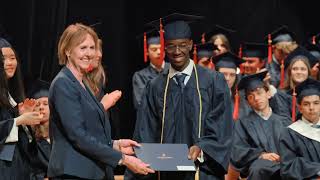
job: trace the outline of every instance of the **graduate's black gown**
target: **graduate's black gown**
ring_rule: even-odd
[[[255,112],[253,111],[245,118],[241,119],[236,122],[235,127],[235,131],[233,139],[233,144],[231,156],[231,160],[230,161],[234,168],[240,172],[243,177],[248,177],[248,179],[255,179],[260,180],[265,179],[276,178],[273,176],[279,175],[280,163],[274,163],[270,161],[266,160],[258,159],[262,152],[271,152],[275,153],[279,155],[279,141],[281,129],[286,126],[290,124],[290,119],[277,115],[274,112],[267,121],[263,119]]]
[[[320,142],[310,139],[304,136],[289,128],[285,128],[281,133],[280,143],[281,165],[281,173],[283,178],[286,179],[298,180],[307,179],[312,179],[317,177],[317,174],[320,170]]]
[[[50,155],[51,150],[51,146],[49,142],[45,139],[40,139],[37,141],[38,157],[39,161],[41,162],[38,166],[33,168],[32,176],[33,180],[43,180],[46,176],[47,178],[47,172]]]
[[[31,136],[28,137],[33,140],[30,143],[27,135],[25,130],[19,125],[18,139],[19,138],[18,142],[12,143],[5,143],[6,140],[12,128],[14,122],[13,118],[18,116],[17,110],[13,108],[7,109],[0,107],[0,152],[4,152],[5,146],[9,146],[14,147],[14,152],[12,161],[0,159],[0,180],[27,180],[31,179],[32,167],[37,166],[38,162],[39,164],[37,157],[36,159],[37,153],[36,142],[32,133],[31,128],[28,127]]]
[[[223,179],[228,167],[231,147],[233,124],[231,108],[230,93],[227,85],[222,74],[208,70],[197,65],[202,104],[202,117],[201,138],[198,138],[198,128],[199,100],[196,85],[195,71],[193,70],[192,74],[184,89],[182,95],[180,88],[173,79],[170,79],[168,88],[164,129],[163,143],[186,143],[190,148],[193,144],[198,146],[204,151],[204,163],[200,163],[200,179]],[[164,92],[168,71],[166,71],[155,79],[151,81],[146,90],[146,100],[142,107],[138,112],[138,118],[133,139],[143,143],[160,143],[162,119],[162,113],[164,96]],[[161,179],[185,180],[194,179],[194,172],[161,172]],[[127,172],[125,179],[131,179]],[[150,177],[144,179],[156,179],[156,176]]]
[[[274,58],[273,56],[273,59],[271,63],[270,64],[268,63],[266,64],[266,68],[270,74],[271,78],[270,83],[276,87],[276,88],[279,87],[280,81],[280,76],[281,70],[280,65]]]
[[[156,77],[161,73],[157,71],[150,65],[148,65],[148,66],[141,70],[134,73],[132,80],[133,92],[133,100],[135,108],[137,109],[140,105],[142,101],[142,97],[145,89],[148,82]],[[167,63],[165,63],[164,70],[165,71],[169,68],[169,64]]]

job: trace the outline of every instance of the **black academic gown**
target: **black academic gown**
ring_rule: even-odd
[[[278,87],[280,83],[280,76],[281,70],[280,65],[274,57],[273,58],[273,59],[271,63],[270,64],[268,63],[266,64],[266,68],[270,74],[271,78],[270,83],[276,87]]]
[[[274,178],[278,175],[279,177],[280,163],[276,163],[266,160],[258,159],[262,152],[271,152],[279,154],[279,141],[281,129],[286,126],[290,124],[290,119],[276,115],[274,112],[267,121],[263,119],[255,112],[253,110],[246,118],[238,120],[235,125],[235,131],[233,139],[233,144],[231,156],[231,160],[230,161],[234,168],[240,172],[242,176],[247,177],[248,175],[248,179],[255,179],[260,180]]]
[[[6,140],[13,126],[14,121],[13,118],[18,116],[17,110],[13,108],[9,110],[1,107],[0,110],[0,175],[0,179],[5,180],[27,180],[31,179],[31,173],[32,167],[36,166],[38,162],[36,156],[37,155],[36,142],[31,130],[31,128],[26,126],[29,130],[24,130],[21,125],[18,128],[18,142],[10,143],[5,143]],[[12,161],[9,157],[13,154]],[[29,131],[29,138],[26,131]]]
[[[135,108],[137,109],[141,103],[143,94],[146,86],[148,82],[158,76],[161,72],[156,71],[151,65],[150,65],[145,68],[139,71],[135,72],[132,79],[133,93],[133,100]],[[164,70],[165,72],[169,67],[169,63],[165,63]]]
[[[43,180],[46,176],[47,178],[47,172],[50,155],[51,150],[51,146],[49,142],[45,139],[40,139],[37,141],[38,157],[39,161],[41,162],[37,167],[33,168],[32,176],[33,180]]]
[[[192,74],[183,91],[182,97],[180,88],[172,78],[169,81],[167,96],[166,111],[164,129],[163,143],[183,143],[189,146],[196,145],[201,148],[204,153],[204,163],[200,163],[200,180],[211,179],[223,179],[228,167],[231,145],[231,141],[233,125],[231,109],[230,92],[222,74],[212,71],[196,65],[198,73],[202,104],[202,117],[201,138],[198,138],[198,126],[199,102],[196,84],[195,71],[193,70]],[[146,101],[138,112],[138,118],[133,139],[143,143],[160,143],[162,121],[162,114],[164,95],[164,91],[168,74],[168,70],[155,79],[150,82],[146,89]],[[188,180],[194,179],[194,172],[161,172],[161,179]],[[138,177],[130,177],[127,172],[125,179],[141,179]],[[156,179],[155,175],[147,177],[143,179]]]
[[[310,139],[304,136],[289,128],[285,128],[281,133],[280,143],[281,165],[281,174],[284,179],[300,180],[305,179],[312,179],[317,177],[317,174],[320,170],[320,142]]]

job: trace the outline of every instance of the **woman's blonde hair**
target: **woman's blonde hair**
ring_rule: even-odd
[[[311,74],[311,70],[308,58],[307,57],[302,55],[299,55],[295,57],[291,60],[291,62],[288,67],[286,71],[286,75],[287,75],[286,77],[284,89],[286,90],[290,90],[294,88],[296,86],[292,78],[291,70],[294,64],[299,61],[303,62],[307,67],[308,72],[308,76],[312,75]]]
[[[280,50],[284,53],[287,54],[289,54],[298,47],[298,44],[294,41],[292,42],[280,42],[274,45],[275,47],[276,48]]]
[[[68,58],[66,54],[67,51],[69,51],[78,45],[83,42],[88,34],[91,35],[97,47],[98,37],[96,33],[91,27],[84,25],[80,23],[76,23],[68,26],[62,34],[59,41],[58,46],[58,51],[59,65],[63,65],[67,64],[68,60]]]
[[[106,84],[106,78],[103,66],[101,60],[98,63],[98,67],[94,69],[90,72],[86,74],[84,79],[86,83],[87,84],[88,84],[90,89],[96,97],[98,96],[101,89],[100,88],[101,86],[105,86]],[[98,39],[97,50],[99,50],[103,55],[102,50],[102,40],[100,39]]]

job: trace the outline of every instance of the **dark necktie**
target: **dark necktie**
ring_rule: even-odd
[[[311,127],[316,128],[320,128],[320,125],[314,124],[315,125],[311,125]]]
[[[185,86],[184,82],[186,75],[187,74],[176,74],[175,77],[176,82],[177,80],[178,86],[181,88],[181,92],[183,90]]]

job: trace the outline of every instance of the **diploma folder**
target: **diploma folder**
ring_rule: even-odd
[[[196,171],[195,165],[193,161],[188,159],[188,148],[186,144],[166,144],[146,143],[141,143],[141,147],[134,147],[135,152],[136,156],[144,162],[151,165],[149,166],[156,171]]]

